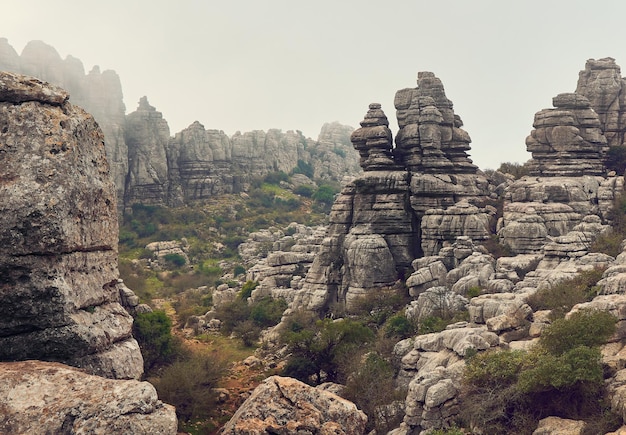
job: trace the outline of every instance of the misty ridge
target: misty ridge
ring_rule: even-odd
[[[167,122],[156,108],[150,105],[147,97],[141,98],[135,111],[126,115],[120,78],[113,70],[101,71],[96,65],[86,75],[81,60],[69,56],[63,60],[55,49],[41,41],[30,41],[19,56],[5,38],[0,38],[0,69],[40,78],[68,90],[72,103],[84,108],[94,116],[104,133],[106,152],[117,193],[120,213],[136,204],[176,206],[222,194],[243,192],[249,189],[251,180],[275,172],[292,173],[296,171],[309,178],[338,183],[346,176],[354,176],[360,173],[357,154],[349,141],[353,128],[335,122],[323,125],[317,140],[304,137],[301,132],[272,129],[265,131],[238,132],[229,138],[223,131],[205,128],[198,120],[172,136]]]

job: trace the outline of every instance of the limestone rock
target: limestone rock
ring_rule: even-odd
[[[458,236],[464,236],[478,243],[487,239],[490,237],[489,223],[489,214],[483,209],[481,210],[470,204],[465,200],[463,200],[444,210],[438,209],[427,211],[421,222],[422,241],[421,244],[424,255],[436,255],[446,242],[454,242]]]
[[[169,128],[167,121],[163,119],[162,114],[150,105],[146,97],[141,97],[137,110],[127,116],[125,138],[129,155],[129,173],[126,186],[125,206],[128,207],[135,203],[150,204],[160,204],[165,205],[169,196],[169,171],[166,150],[169,139]]]
[[[567,176],[604,175],[606,171],[603,160],[608,148],[597,114],[591,109],[589,100],[581,94],[559,94],[553,101],[554,109],[545,109],[537,113],[533,124],[535,128],[526,140],[527,149],[533,156],[528,165],[531,175],[542,176]]]
[[[65,101],[61,104],[43,95],[62,95],[54,86],[44,91],[47,85],[29,78],[0,72],[0,82],[4,87],[16,82],[22,96],[32,83],[38,83],[31,98],[0,102],[0,273],[3,277],[0,287],[3,303],[0,309],[0,360],[39,359],[61,361],[88,368],[91,372],[112,377],[139,378],[142,372],[142,359],[137,345],[131,335],[132,318],[119,304],[117,257],[118,230],[115,189],[109,177],[102,134],[92,116]],[[1,95],[16,95],[15,91],[3,90]]]
[[[79,370],[58,363],[35,361],[24,361],[20,362],[0,363],[0,407],[3,411],[0,416],[0,432],[5,433],[142,433],[173,435],[177,433],[177,421],[174,408],[158,400],[154,387],[147,382],[140,382],[132,380],[113,380],[87,374]]]
[[[298,433],[303,430],[311,433],[330,434],[363,435],[367,418],[354,404],[330,392],[311,387],[294,379],[276,376],[268,378],[254,390],[252,394],[237,411],[222,430],[222,434],[259,433]]]
[[[392,134],[388,127],[389,123],[385,114],[381,109],[381,105],[376,103],[371,103],[364,119],[361,123],[361,127],[352,133],[351,138],[353,145],[360,155],[360,165],[365,171],[372,170],[383,170],[394,167],[395,163],[392,154]]]
[[[625,146],[623,130],[625,123],[624,119],[626,104],[624,94],[625,82],[621,75],[621,69],[611,57],[601,59],[588,59],[584,70],[580,71],[577,85],[576,93],[585,96],[593,109],[598,115],[601,126],[609,146]]]

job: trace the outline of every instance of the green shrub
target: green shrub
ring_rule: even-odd
[[[297,163],[296,169],[295,167],[293,171],[295,173],[299,173],[307,176],[308,178],[313,179],[314,177],[314,170],[313,165],[309,163],[299,159]]]
[[[286,182],[289,180],[289,176],[285,173],[281,171],[277,171],[279,172],[274,172],[267,174],[264,178],[264,182],[268,183],[269,184],[277,185],[281,182]]]
[[[619,175],[623,175],[626,170],[626,147],[617,145],[609,147],[605,160],[605,164],[607,169],[615,171]]]
[[[322,184],[312,196],[314,200],[329,206],[333,204],[335,198],[335,194],[339,191],[332,186],[327,184]]]
[[[255,321],[247,319],[236,325],[233,329],[234,334],[242,340],[244,346],[249,347],[253,346],[259,338],[261,331],[261,329]]]
[[[346,364],[354,358],[354,353],[365,345],[374,341],[374,335],[372,331],[361,323],[350,319],[343,319],[336,321],[330,319],[318,320],[313,326],[294,332],[290,327],[283,333],[282,338],[289,346],[292,353],[292,358],[304,358],[310,360],[316,368],[316,384],[322,381],[322,372],[326,373],[328,381],[335,382],[346,378]],[[302,379],[305,383],[309,379]]]
[[[282,299],[274,299],[268,296],[257,301],[251,306],[250,315],[250,319],[259,327],[263,328],[275,325],[279,323],[283,313],[287,308],[287,303]]]
[[[175,253],[168,253],[163,257],[166,262],[174,266],[175,267],[181,267],[185,265],[186,261],[185,257],[179,254]]]
[[[518,179],[526,175],[528,175],[529,171],[527,163],[522,164],[515,162],[503,162],[498,169],[498,171],[509,174],[513,175],[517,179]]]
[[[313,186],[309,185],[299,185],[301,186],[297,186],[294,190],[294,193],[308,198],[312,197],[314,190],[315,190]]]
[[[368,417],[367,431],[375,430],[377,433],[384,434],[399,426],[404,415],[401,409],[401,405],[405,396],[404,392],[396,389],[394,376],[395,371],[389,362],[376,353],[370,352],[364,359],[354,358],[354,365],[348,378],[343,396],[357,405]]]
[[[606,342],[609,337],[614,333],[616,324],[616,318],[610,313],[605,311],[585,310],[573,313],[568,319],[557,319],[543,331],[540,340],[540,345],[548,352],[555,355],[561,355],[571,350],[581,346],[590,347],[598,347]]]
[[[573,419],[582,419],[603,421],[607,429],[615,419],[600,416],[607,415],[609,406],[603,397],[603,370],[600,346],[614,333],[616,320],[611,314],[603,311],[581,311],[573,314],[568,319],[558,319],[543,331],[538,343],[530,352],[516,351],[495,351],[480,353],[468,359],[465,371],[463,391],[461,395],[462,415],[468,426],[477,426],[485,433],[517,433],[525,428],[534,427],[539,419],[552,415]],[[601,430],[597,433],[604,433],[609,430]]]
[[[388,337],[396,337],[402,339],[407,338],[413,334],[415,330],[413,323],[403,314],[397,314],[388,318],[385,324],[385,335]]]
[[[175,359],[180,356],[181,348],[180,344],[171,333],[172,324],[171,321],[164,311],[155,311],[147,313],[141,313],[136,316],[133,326],[133,334],[141,349],[144,360],[144,368],[145,372],[149,372],[154,367],[172,362]]]
[[[238,276],[246,273],[246,270],[244,266],[238,264],[234,267],[233,271],[233,275],[236,277]]]
[[[259,285],[259,281],[251,281],[249,280],[243,285],[239,293],[239,297],[244,300],[247,300],[251,295],[253,290]]]

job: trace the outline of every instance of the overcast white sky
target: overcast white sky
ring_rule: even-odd
[[[535,112],[550,106],[553,95],[574,91],[579,73],[588,58],[612,57],[626,69],[626,3],[622,0],[389,0],[385,2],[365,0],[180,0],[172,1],[160,0],[0,0],[0,37],[6,37],[19,54],[28,41],[38,39],[54,46],[64,59],[69,54],[82,60],[87,72],[95,65],[116,71],[121,78],[127,112],[134,111],[143,94],[167,119],[172,135],[198,120],[207,128],[221,129],[230,135],[239,130],[267,129],[299,130],[315,140],[324,122],[336,121],[357,127],[371,102],[381,103],[396,132],[393,96],[398,89],[416,86],[417,71],[432,71],[442,79],[447,94],[473,140],[471,158],[483,169],[496,167],[503,161],[525,162],[529,157],[524,142],[531,129]]]

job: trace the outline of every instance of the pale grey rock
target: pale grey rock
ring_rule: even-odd
[[[556,417],[548,417],[539,421],[538,427],[533,433],[533,435],[583,435],[586,425],[585,421],[567,419]]]
[[[226,434],[255,433],[298,433],[304,431],[318,433],[349,434],[360,435],[364,433],[367,416],[352,403],[330,392],[314,388],[294,379],[276,376],[268,378],[256,388],[224,427],[221,433]]]
[[[3,410],[0,416],[0,433],[143,433],[173,435],[177,433],[177,420],[174,407],[160,402],[154,388],[150,383],[131,380],[113,380],[87,374],[79,370],[57,363],[36,361],[0,362],[0,406]]]
[[[453,242],[460,236],[465,236],[478,243],[487,239],[490,237],[489,223],[489,216],[487,212],[476,207],[463,200],[444,210],[440,209],[432,210],[427,211],[421,221],[421,225],[422,239],[421,244],[424,255],[436,255],[446,242]]]
[[[4,278],[0,290],[4,304],[0,310],[0,360],[29,359],[55,360],[88,368],[91,372],[106,376],[140,377],[142,372],[142,357],[131,334],[132,319],[119,303],[117,256],[118,230],[115,188],[109,176],[102,133],[92,116],[66,101],[60,105],[40,95],[57,93],[53,86],[50,91],[34,90],[31,101],[0,101],[0,141],[3,149],[0,155],[0,238],[1,245],[0,270]],[[20,81],[26,83],[21,92],[33,83],[33,79],[0,72],[0,82],[7,86]],[[42,90],[46,85],[39,81]]]
[[[606,170],[603,160],[608,149],[607,141],[603,133],[598,115],[590,107],[590,102],[584,95],[575,94],[561,94],[553,99],[554,109],[545,109],[537,113],[533,124],[535,128],[526,140],[527,149],[533,156],[528,165],[531,176],[570,176],[579,177],[585,175],[606,175]]]
[[[576,90],[577,94],[585,96],[593,109],[598,115],[602,130],[607,140],[609,146],[624,146],[624,115],[626,104],[623,91],[625,87],[624,80],[621,76],[621,69],[611,57],[600,59],[587,59],[584,70],[580,71]]]
[[[418,298],[410,303],[405,310],[406,317],[415,322],[419,322],[430,316],[435,316],[444,317],[451,313],[467,310],[468,300],[456,292],[445,287],[441,286],[436,286],[428,289],[419,294]]]

